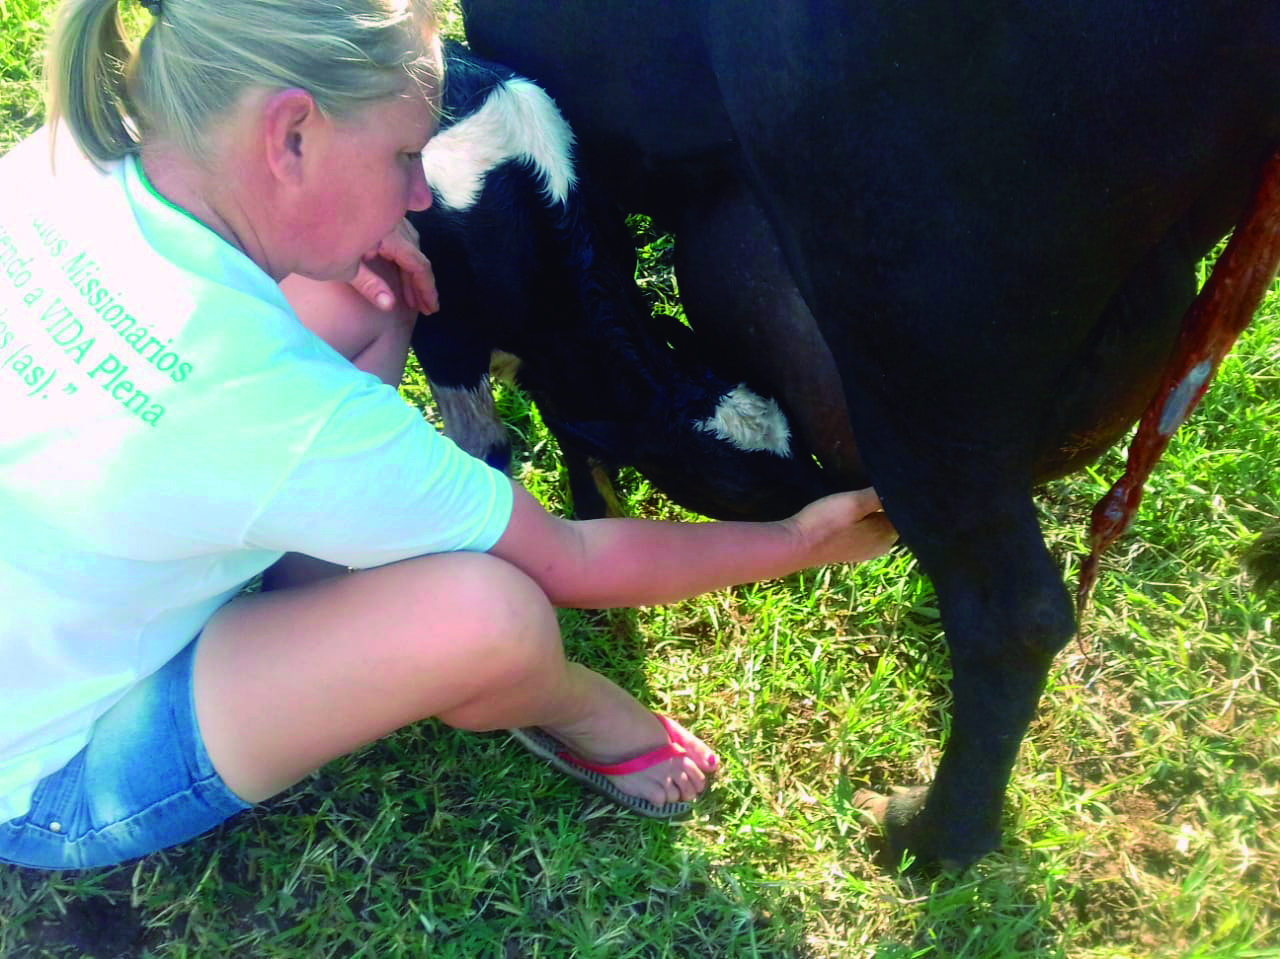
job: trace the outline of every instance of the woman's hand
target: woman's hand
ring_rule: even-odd
[[[803,543],[802,554],[808,558],[803,565],[812,566],[830,563],[857,563],[876,557],[888,551],[898,538],[897,532],[881,509],[880,501],[874,489],[867,489],[832,494],[810,504],[786,521]]]
[[[436,312],[439,306],[431,264],[420,250],[417,230],[403,218],[399,225],[380,241],[378,245],[365,254],[355,277],[350,281],[350,285],[373,305],[388,312],[396,306],[396,293],[392,286],[368,265],[370,261],[377,259],[385,260],[399,272],[400,287],[406,305],[419,313],[428,314]]]

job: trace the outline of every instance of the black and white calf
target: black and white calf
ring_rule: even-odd
[[[514,380],[530,396],[562,448],[577,516],[603,515],[605,503],[592,477],[593,468],[635,467],[677,504],[718,518],[784,516],[832,489],[830,482],[808,453],[796,449],[786,417],[775,401],[752,390],[741,378],[722,369],[694,331],[669,318],[651,315],[634,280],[635,250],[614,209],[603,207],[575,171],[572,133],[551,99],[534,83],[451,45],[448,51],[442,128],[424,150],[423,165],[435,199],[430,210],[410,215],[436,274],[441,311],[418,321],[412,344],[443,414],[446,433],[470,452],[503,469],[510,459],[510,439],[496,415],[489,383],[491,359],[498,351],[516,357]]]

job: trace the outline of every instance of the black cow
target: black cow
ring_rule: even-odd
[[[488,380],[492,353],[516,357],[515,381],[532,397],[567,461],[574,510],[581,517],[605,515],[606,504],[596,472],[633,465],[682,506],[717,518],[784,517],[831,489],[832,480],[792,438],[786,416],[775,401],[754,391],[702,347],[701,337],[679,322],[652,317],[636,285],[634,241],[610,207],[600,207],[575,173],[571,132],[546,93],[524,78],[448,46],[441,129],[424,150],[424,167],[435,197],[431,209],[410,215],[436,272],[441,310],[416,324],[412,343],[444,417],[445,431],[465,449],[502,469],[507,465],[511,447],[494,411]]]
[[[849,481],[873,480],[893,521],[936,587],[953,663],[953,730],[932,787],[881,803],[892,841],[926,860],[968,862],[997,844],[1003,791],[1053,657],[1075,630],[1072,603],[1043,543],[1030,494],[1035,482],[1084,465],[1125,432],[1156,392],[1194,289],[1194,264],[1237,222],[1267,157],[1280,145],[1280,5],[1273,0],[991,2],[836,3],[789,0],[669,0],[661,3],[462,0],[470,47],[537,80],[553,95],[578,136],[583,167],[620,204],[676,232],[680,291],[690,322],[794,414],[796,432]],[[837,423],[847,409],[857,449]]]

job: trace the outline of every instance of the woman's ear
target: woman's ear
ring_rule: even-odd
[[[274,177],[284,183],[295,184],[302,180],[304,157],[309,158],[309,151],[316,146],[315,140],[319,131],[321,115],[311,95],[303,90],[292,87],[269,95],[261,105],[260,126],[267,165]]]

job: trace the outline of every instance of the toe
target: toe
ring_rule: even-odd
[[[663,721],[667,728],[668,734],[673,741],[680,743],[699,768],[700,772],[709,773],[714,772],[718,767],[719,761],[713,750],[700,739],[674,720],[664,716]]]
[[[660,807],[679,800],[678,792],[670,780],[663,782],[653,782],[646,790],[646,798],[653,804]]]
[[[666,798],[665,803],[671,803],[680,802],[682,798],[680,788],[674,780],[668,779],[665,785]]]
[[[685,761],[681,770],[675,780],[679,790],[681,799],[685,801],[691,801],[704,791],[706,784],[706,778],[701,769],[694,762]]]
[[[700,791],[687,773],[681,773],[676,778],[675,785],[679,794],[679,798],[683,801],[691,801],[698,795]]]

